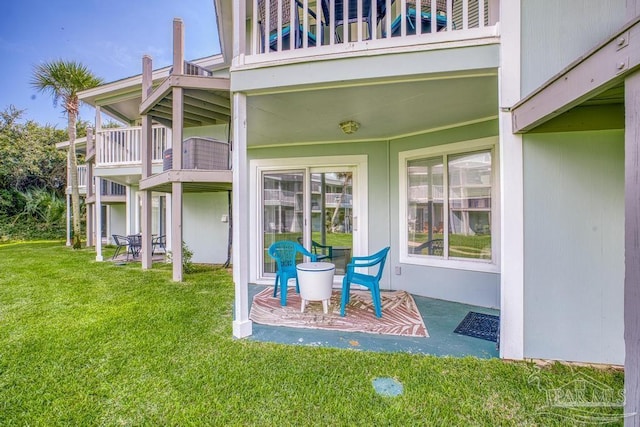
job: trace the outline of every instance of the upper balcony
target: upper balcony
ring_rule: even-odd
[[[367,55],[373,51],[431,45],[448,42],[458,42],[497,36],[499,0],[344,0],[247,0],[246,7],[246,19],[239,23],[239,32],[246,37],[241,37],[238,55],[242,57],[241,64],[236,61],[236,66],[271,63],[275,61],[319,59],[323,57],[335,57],[345,53]]]
[[[142,127],[128,127],[126,128],[113,128],[103,129],[96,132],[96,167],[118,167],[135,166],[140,167],[142,160]],[[152,163],[158,164],[162,164],[163,158],[163,154],[167,148],[171,148],[171,130],[163,126],[152,126]]]

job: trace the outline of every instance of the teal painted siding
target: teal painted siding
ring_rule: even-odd
[[[614,34],[626,21],[625,0],[564,0],[553,2],[521,1],[522,51],[522,78],[521,95],[525,96],[586,52]]]
[[[525,357],[622,364],[624,360],[623,318],[624,242],[624,137],[622,131],[591,132],[524,135],[525,272],[524,319]]]

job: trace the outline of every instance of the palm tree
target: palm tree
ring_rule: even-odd
[[[73,227],[73,249],[81,248],[80,211],[77,166],[77,157],[75,148],[76,126],[80,102],[78,96],[78,92],[95,87],[101,84],[102,80],[91,73],[88,68],[78,62],[72,61],[56,60],[37,65],[34,69],[31,85],[40,92],[53,95],[54,107],[60,101],[62,101],[64,111],[67,115],[68,121],[67,127],[69,140],[69,148],[68,152],[70,168],[70,175]]]

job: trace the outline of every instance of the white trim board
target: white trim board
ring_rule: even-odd
[[[250,218],[250,241],[254,242],[249,251],[249,262],[250,268],[249,279],[250,283],[265,284],[272,284],[273,279],[269,278],[259,277],[261,257],[258,249],[262,222],[261,201],[261,186],[260,179],[263,172],[268,171],[293,170],[305,171],[305,175],[310,174],[309,169],[350,167],[354,169],[352,186],[354,195],[357,201],[353,206],[354,225],[359,231],[354,239],[353,254],[358,255],[368,250],[368,155],[348,155],[346,156],[323,156],[270,159],[257,159],[249,161],[250,185],[250,212],[255,213]]]

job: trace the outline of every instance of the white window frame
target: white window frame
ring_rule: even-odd
[[[354,195],[353,212],[353,225],[354,229],[353,248],[353,255],[357,256],[368,252],[368,186],[367,182],[368,166],[368,155],[347,155],[345,156],[326,156],[268,159],[257,159],[249,161],[250,177],[250,213],[250,241],[255,243],[250,246],[250,266],[249,279],[250,283],[263,284],[273,284],[273,277],[265,276],[259,276],[262,270],[261,266],[263,262],[263,251],[259,250],[260,242],[262,242],[262,184],[261,180],[264,172],[294,171],[305,171],[305,186],[308,200],[304,202],[310,207],[310,183],[308,178],[312,172],[333,171],[337,168],[353,168],[352,185]],[[309,233],[311,225],[305,223],[305,234]]]
[[[497,273],[500,271],[499,253],[500,229],[499,161],[498,156],[498,137],[489,137],[479,139],[418,149],[398,153],[399,155],[399,263],[445,268]],[[492,161],[491,242],[492,260],[451,258],[450,259],[432,256],[410,254],[408,248],[408,186],[407,165],[409,161],[423,158],[441,156],[447,161],[448,156],[473,152],[487,149],[491,150]],[[446,191],[447,200],[449,196],[448,177],[443,175],[443,187]],[[446,208],[444,211],[446,232],[449,226],[448,222],[449,212]]]

